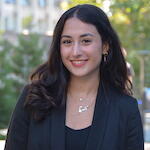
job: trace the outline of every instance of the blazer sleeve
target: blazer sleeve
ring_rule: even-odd
[[[133,104],[130,112],[128,121],[127,136],[127,150],[144,150],[144,145],[143,130],[141,118],[140,113],[138,107],[137,101],[135,100],[134,99],[134,104]]]
[[[6,142],[4,150],[27,150],[28,133],[29,123],[29,117],[27,113],[24,108],[24,102],[27,95],[28,87],[29,86],[25,86],[25,87],[20,95],[17,103],[13,113],[11,119],[9,126],[7,135]]]

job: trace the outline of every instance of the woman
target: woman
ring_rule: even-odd
[[[142,125],[137,103],[135,99],[131,97],[131,87],[127,75],[127,70],[125,61],[121,51],[121,46],[119,40],[108,19],[104,12],[97,7],[87,4],[79,5],[70,9],[63,14],[55,27],[53,39],[48,60],[35,71],[31,77],[31,83],[25,87],[20,97],[15,110],[13,114],[8,132],[5,149],[6,150],[89,150],[143,150],[143,138]]]

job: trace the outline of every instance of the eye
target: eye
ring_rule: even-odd
[[[71,44],[72,41],[70,40],[62,40],[61,43],[66,45]]]
[[[92,41],[93,40],[85,39],[81,41],[83,42],[81,43],[86,44],[90,44]]]

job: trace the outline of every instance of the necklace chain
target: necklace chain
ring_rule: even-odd
[[[77,112],[74,114],[71,115],[76,115],[79,114],[77,115],[84,113],[82,112],[87,112],[90,107],[91,109],[91,107],[95,102],[94,98],[95,100],[96,98],[96,93],[94,93],[92,97],[92,100],[91,98],[86,99],[88,98],[85,98],[79,97],[79,103]],[[84,102],[88,102],[89,99],[91,100],[93,101],[89,104],[83,104]],[[69,97],[73,97],[72,96],[69,92],[68,95]]]
[[[86,112],[90,107],[91,109],[91,107],[94,103],[95,102],[93,98],[91,99],[93,99],[91,103],[86,105],[87,104],[83,105],[85,104],[79,104],[77,112],[71,115],[76,115],[79,114],[77,115],[84,113],[82,112]],[[79,100],[80,103],[87,101],[87,99],[84,99],[80,97]]]
[[[89,107],[93,104],[93,102],[89,105],[84,105],[86,106],[80,105],[79,104],[78,111],[80,113],[87,111]],[[84,99],[83,98],[79,98],[80,102],[84,101]]]

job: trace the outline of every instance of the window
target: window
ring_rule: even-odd
[[[16,3],[16,0],[4,0],[5,3],[9,3],[12,4]]]
[[[5,19],[5,29],[6,31],[9,30],[9,21],[7,16]]]
[[[40,7],[46,7],[46,0],[38,0],[38,3]]]
[[[5,16],[4,21],[4,29],[7,31],[16,31],[17,22],[15,14],[9,16]]]
[[[13,23],[14,23],[11,17],[10,16],[6,16],[8,17],[5,17],[5,30],[8,31],[12,31],[13,29]]]
[[[30,0],[21,0],[20,3],[21,5],[26,6],[30,5]]]

